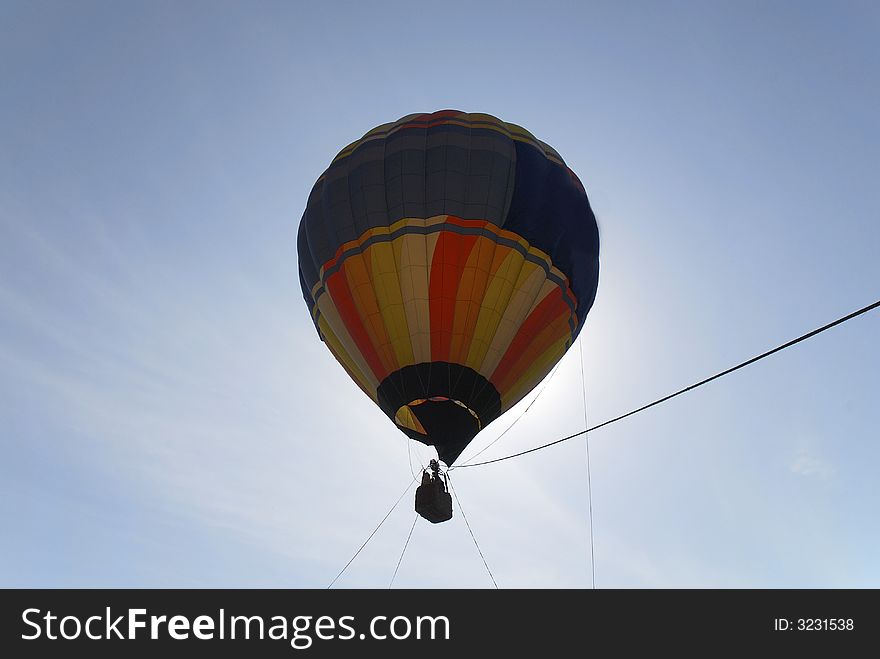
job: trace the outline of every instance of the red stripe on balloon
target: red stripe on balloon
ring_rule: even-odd
[[[459,285],[465,265],[477,239],[475,235],[463,235],[443,230],[439,234],[433,254],[429,284],[429,307],[431,330],[431,361],[449,361],[455,308]]]
[[[377,352],[370,339],[356,306],[343,269],[341,269],[327,279],[326,288],[342,320],[343,324],[351,336],[359,351],[377,379],[381,382],[388,374]]]
[[[548,327],[556,324],[562,316],[567,324],[567,319],[571,312],[563,300],[561,290],[556,286],[533,310],[520,327],[496,369],[489,379],[501,393],[530,365],[532,361],[562,335],[557,332],[545,332]]]

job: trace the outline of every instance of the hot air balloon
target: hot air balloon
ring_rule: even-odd
[[[490,115],[446,110],[427,114],[414,114],[375,128],[340,152],[313,186],[298,231],[299,276],[304,297],[319,336],[352,379],[408,437],[436,448],[440,460],[451,466],[475,435],[535,388],[577,338],[596,296],[599,266],[599,231],[583,185],[556,151],[523,128]]]

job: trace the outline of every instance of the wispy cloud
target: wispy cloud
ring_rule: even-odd
[[[833,465],[828,461],[820,457],[814,452],[807,449],[799,449],[789,464],[789,469],[792,473],[799,474],[806,477],[813,477],[825,480],[833,477],[835,470]]]

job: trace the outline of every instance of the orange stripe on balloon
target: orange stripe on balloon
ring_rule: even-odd
[[[442,230],[439,235],[433,254],[429,286],[431,333],[431,361],[449,361],[455,311],[456,298],[464,267],[477,239],[475,235],[463,235]]]
[[[527,350],[519,356],[513,356],[514,363],[503,380],[497,383],[496,387],[502,392],[502,398],[510,392],[532,367],[542,354],[548,350],[562,339],[570,339],[569,312],[567,308],[566,310],[553,318],[539,334],[530,342]]]
[[[343,270],[341,269],[332,275],[327,281],[327,289],[345,326],[356,345],[359,351],[380,383],[388,375],[363,323],[357,308]]]
[[[504,392],[504,385],[509,383],[523,365],[527,366],[530,361],[529,355],[543,351],[559,336],[558,331],[548,332],[543,331],[561,322],[565,323],[565,331],[569,331],[567,324],[571,311],[563,301],[561,290],[557,287],[540,302],[524,321],[492,375],[489,379],[499,391]],[[545,340],[547,345],[537,346],[539,337]]]
[[[459,285],[453,327],[453,336],[450,354],[450,362],[465,364],[474,334],[474,331],[484,299],[497,242],[480,235],[467,260]]]

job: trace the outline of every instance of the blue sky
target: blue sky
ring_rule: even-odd
[[[318,339],[299,293],[294,236],[310,187],[338,150],[374,126],[410,113],[448,108],[485,112],[522,125],[556,148],[584,182],[600,224],[602,269],[598,297],[582,336],[590,425],[608,419],[880,298],[879,8],[872,2],[446,3],[5,2],[0,5],[0,553],[0,586],[326,586],[411,480],[406,440],[347,377]],[[880,316],[867,315],[714,384],[590,435],[597,585],[602,587],[880,587],[877,466],[880,461]],[[452,473],[467,516],[501,587],[589,587],[585,444],[577,440],[517,460]],[[445,525],[417,524],[395,587],[492,586],[459,515]],[[579,351],[572,350],[532,410],[483,457],[498,457],[583,429]],[[387,586],[414,515],[408,496],[344,576],[342,587]],[[490,442],[511,420],[505,416],[479,436],[462,460]],[[426,461],[430,452],[413,443],[413,459]]]

